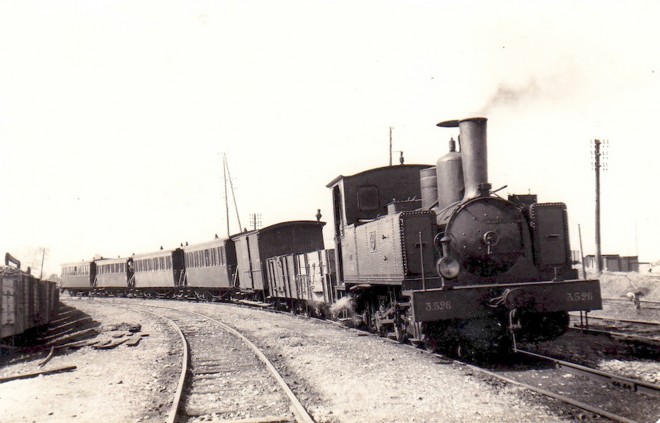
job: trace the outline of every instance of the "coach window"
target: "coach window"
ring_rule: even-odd
[[[159,269],[161,270],[165,270],[165,261],[164,263],[165,258],[164,257],[160,257],[159,260]]]
[[[172,268],[171,259],[171,258],[172,257],[168,256],[165,258],[166,262],[166,270],[170,270]]]
[[[210,265],[210,252],[208,249],[204,250],[205,266],[205,267],[209,267]]]
[[[379,209],[379,201],[378,188],[372,185],[370,186],[362,186],[358,188],[358,206],[361,211],[367,212],[371,211],[375,211]]]

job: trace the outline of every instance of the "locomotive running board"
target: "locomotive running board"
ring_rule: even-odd
[[[589,311],[603,308],[599,280],[570,280],[568,281],[554,281],[502,284],[462,286],[451,289],[436,289],[411,291],[411,299],[413,318],[415,322],[422,322],[453,319],[465,319],[485,314],[494,307],[493,301],[504,294],[508,290],[515,292],[516,297],[525,299],[527,308],[540,313],[566,311]]]

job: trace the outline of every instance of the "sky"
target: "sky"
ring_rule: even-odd
[[[660,260],[660,226],[657,219],[660,145],[655,125],[660,109],[660,30],[657,25],[660,3],[639,1],[360,1],[198,1],[0,0],[0,176],[2,183],[0,253],[8,252],[46,275],[60,272],[60,265],[98,256],[116,257],[209,240],[227,234],[223,157],[227,158],[237,206],[230,202],[230,233],[239,231],[235,208],[245,228],[251,213],[260,213],[263,226],[287,220],[312,219],[320,208],[326,222],[326,247],[332,247],[330,190],[324,186],[338,175],[347,175],[389,164],[389,127],[392,131],[395,160],[403,150],[406,163],[432,164],[447,151],[447,142],[458,130],[435,127],[440,121],[478,116],[488,117],[489,180],[495,189],[507,185],[500,193],[537,193],[541,202],[565,202],[568,207],[572,249],[579,249],[578,224],[582,235],[584,254],[595,254],[595,188],[592,152],[594,139],[607,140],[605,166],[601,176],[602,253],[640,256],[641,261]]]

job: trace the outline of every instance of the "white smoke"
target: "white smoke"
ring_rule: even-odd
[[[338,299],[338,301],[331,305],[330,310],[333,316],[333,317],[337,317],[341,312],[347,312],[349,316],[353,316],[355,313],[355,303],[352,297],[348,296]]]

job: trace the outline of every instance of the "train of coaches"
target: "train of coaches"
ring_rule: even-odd
[[[569,311],[588,312],[602,307],[599,281],[579,279],[571,261],[566,206],[562,203],[538,203],[536,195],[512,195],[502,199],[488,182],[486,118],[473,118],[443,122],[437,126],[458,130],[459,152],[451,139],[449,151],[433,165],[398,165],[370,169],[351,176],[338,176],[327,185],[332,196],[334,249],[325,249],[322,232],[325,224],[319,220],[289,221],[211,241],[113,259],[103,258],[62,265],[62,288],[76,293],[125,294],[165,297],[190,297],[223,300],[239,296],[293,310],[327,311],[332,304],[350,304],[350,311],[374,331],[434,348],[454,348],[467,344],[477,350],[508,349],[514,337],[535,340],[552,339],[567,331]]]

